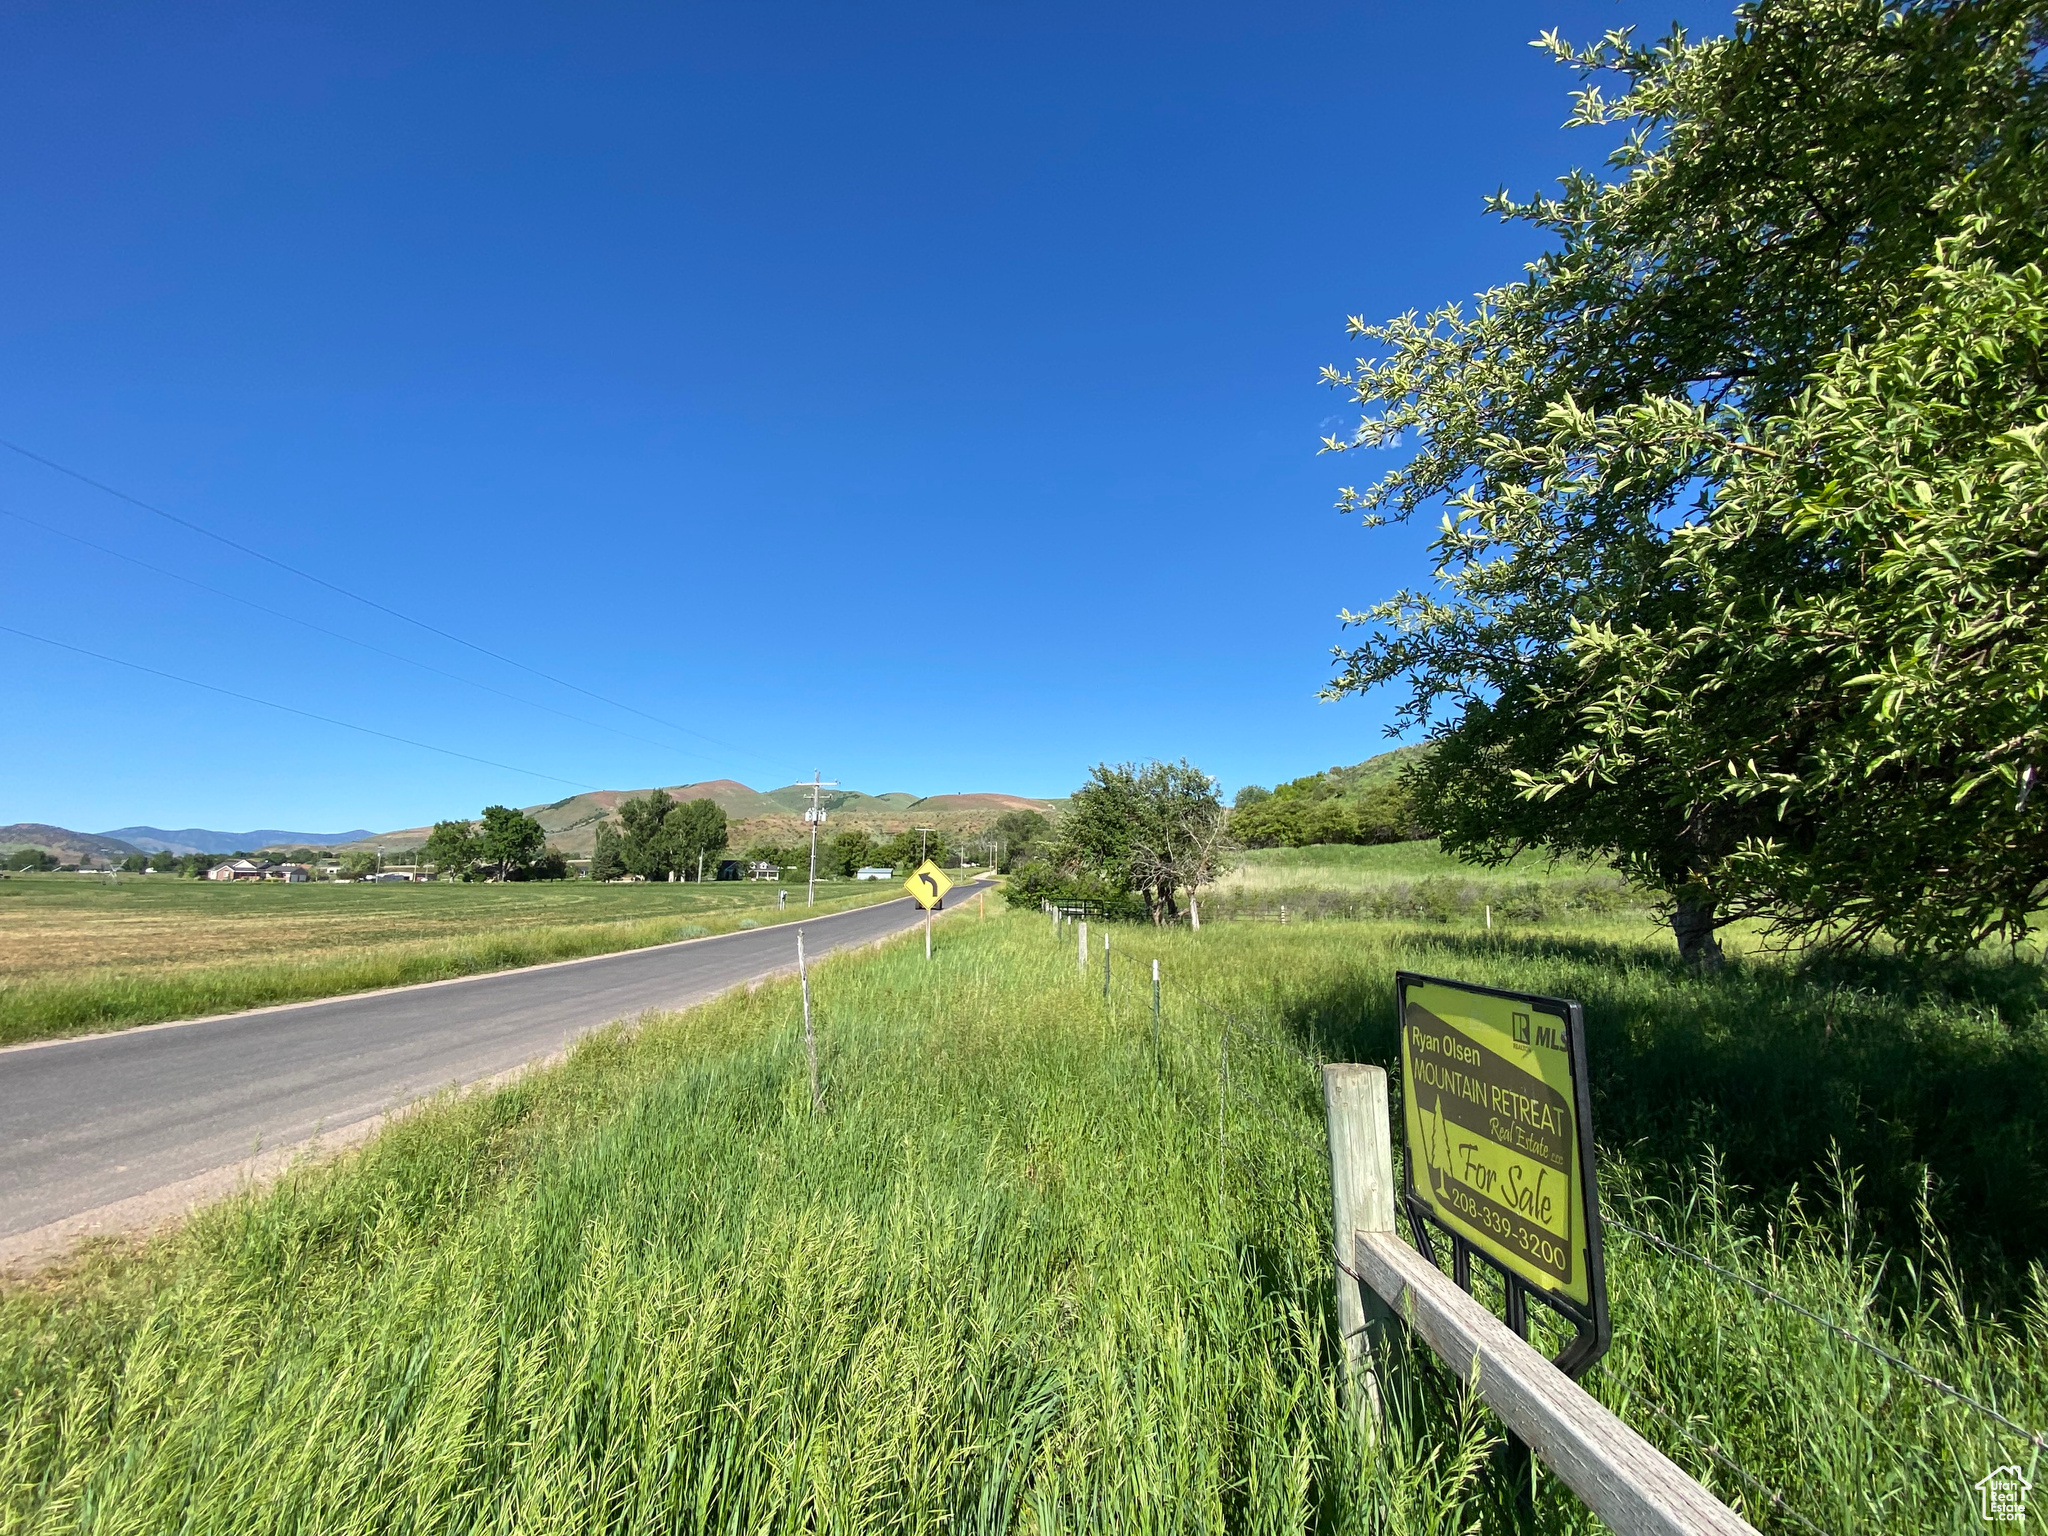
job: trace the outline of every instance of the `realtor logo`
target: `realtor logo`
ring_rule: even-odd
[[[2016,1465],[2008,1464],[1997,1467],[1973,1485],[1980,1494],[1980,1516],[1987,1522],[2023,1522],[2025,1518],[2025,1500],[2031,1484]]]
[[[1511,1016],[1513,1039],[1515,1044],[1526,1047],[1531,1044],[1531,1018],[1528,1012],[1515,1011]]]

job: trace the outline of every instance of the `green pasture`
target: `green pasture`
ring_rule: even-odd
[[[204,1015],[619,951],[869,904],[903,894],[894,882],[820,881],[818,907],[805,909],[803,884],[778,887],[767,882],[422,884],[224,883],[159,876],[87,877],[40,873],[0,879],[0,1044]],[[777,910],[777,889],[790,891],[788,910]]]
[[[1583,998],[1610,1214],[1703,1251],[2036,1427],[2047,1421],[2048,1029],[2038,968],[1985,961],[1938,972],[1800,971],[1745,960],[1703,979],[1646,945],[1384,923],[1214,924],[1198,934],[1117,925],[1113,995],[1036,913],[945,917],[933,963],[912,943],[826,961],[813,976],[826,1114],[811,1115],[796,990],[785,982],[595,1037],[557,1069],[416,1113],[360,1152],[221,1205],[140,1250],[108,1244],[0,1296],[0,1528],[23,1531],[1506,1531],[1492,1425],[1424,1365],[1390,1379],[1391,1418],[1375,1444],[1352,1432],[1334,1397],[1327,1188],[1313,1058],[1390,1060],[1393,971],[1401,966]],[[1968,1483],[2032,1448],[1797,1315],[1618,1231],[1609,1240],[1617,1345],[1588,1385],[1766,1531],[1976,1530]],[[1546,1480],[1536,1527],[1590,1531],[1576,1500]],[[1155,1050],[1147,961],[1163,961],[1165,1005]],[[1226,1026],[1233,1092],[1218,1099]]]
[[[1375,845],[1334,845],[1242,850],[1238,864],[1200,897],[1205,917],[1303,922],[1370,919],[1420,922],[1461,929],[1504,932],[1569,932],[1621,942],[1658,942],[1663,928],[1647,897],[1627,886],[1611,869],[1579,860],[1555,860],[1536,852],[1526,853],[1495,869],[1470,865],[1443,852],[1433,840]],[[1739,946],[1747,936],[1738,932],[1725,937]]]
[[[1327,844],[1293,848],[1243,849],[1236,857],[1242,862],[1225,883],[1250,885],[1300,883],[1338,888],[1359,887],[1390,881],[1445,876],[1488,882],[1579,877],[1602,872],[1603,867],[1576,859],[1554,861],[1541,851],[1526,852],[1497,870],[1467,864],[1440,850],[1436,838],[1426,840],[1372,845]]]

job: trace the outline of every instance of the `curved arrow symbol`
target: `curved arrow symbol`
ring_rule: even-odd
[[[921,871],[915,876],[926,886],[932,902],[936,902],[940,895],[937,883],[931,874]]]

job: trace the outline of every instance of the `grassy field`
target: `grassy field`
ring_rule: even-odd
[[[1495,870],[1464,864],[1440,851],[1434,840],[1371,846],[1339,845],[1244,850],[1240,864],[1202,897],[1202,911],[1212,917],[1297,921],[1378,919],[1416,921],[1489,931],[1568,931],[1620,942],[1653,942],[1662,928],[1648,899],[1627,887],[1610,869],[1576,860],[1553,862],[1540,854],[1525,854]],[[1735,931],[1724,938],[1741,948],[1747,936]]]
[[[147,875],[112,879],[59,875],[17,875],[0,882],[0,1044],[287,1002],[629,949],[780,920],[802,912],[803,887],[793,889],[791,911],[778,914],[775,887],[764,882],[439,884],[217,883]],[[820,909],[839,910],[901,895],[895,883],[820,882]]]
[[[1332,844],[1295,848],[1244,849],[1238,856],[1242,863],[1222,884],[1254,891],[1300,885],[1331,889],[1366,889],[1396,881],[1448,876],[1486,884],[1582,877],[1603,872],[1599,866],[1576,860],[1553,862],[1542,853],[1525,853],[1496,871],[1466,864],[1441,851],[1434,838],[1428,840],[1367,846]]]
[[[1981,964],[1938,975],[1810,975],[1748,963],[1699,979],[1647,947],[1381,923],[1217,924],[1198,934],[1117,928],[1123,970],[1111,1004],[1035,914],[948,917],[933,964],[912,944],[825,962],[814,977],[827,1114],[811,1116],[795,993],[786,983],[588,1041],[563,1067],[416,1115],[350,1158],[217,1208],[139,1252],[109,1247],[0,1296],[0,1528],[28,1531],[1081,1530],[1442,1532],[1507,1529],[1488,1423],[1427,1370],[1402,1374],[1387,1435],[1370,1447],[1349,1431],[1333,1396],[1327,1193],[1312,1056],[1388,1061],[1397,966],[1583,997],[1612,1213],[1699,1249],[2037,1426],[2048,1420],[2048,1308],[2042,1293],[2048,1055],[2039,969]],[[1618,1232],[1609,1246],[1617,1343],[1589,1385],[1766,1530],[1975,1530],[1968,1483],[2030,1449],[1905,1375],[1706,1271]],[[1590,1530],[1575,1500],[1546,1481],[1538,1528]],[[1167,977],[1161,1049],[1155,1053],[1144,963],[1157,954]],[[1219,1102],[1218,1049],[1229,1016],[1233,1092]]]

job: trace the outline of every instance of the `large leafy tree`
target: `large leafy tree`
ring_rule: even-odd
[[[665,822],[677,803],[663,790],[657,789],[644,796],[632,797],[620,803],[617,810],[620,839],[620,856],[626,872],[650,880],[664,879],[673,866],[664,833]]]
[[[514,808],[496,805],[484,808],[477,840],[478,853],[483,861],[495,867],[497,880],[522,879],[542,855],[545,844],[545,830],[535,818]]]
[[[1074,793],[1058,825],[1057,838],[1047,857],[1054,867],[1113,892],[1129,892],[1141,896],[1152,919],[1161,923],[1179,914],[1178,897],[1184,891],[1194,912],[1198,891],[1217,877],[1229,860],[1228,821],[1213,778],[1184,760],[1176,763],[1100,764],[1091,770],[1089,782]]]
[[[436,875],[467,881],[482,857],[474,825],[464,819],[436,822],[423,848],[422,857],[434,866]]]
[[[1714,800],[1768,811],[1772,826],[1735,849],[1723,875],[1731,900],[1793,930],[1861,941],[1884,932],[1908,947],[1964,949],[1995,933],[2022,936],[2048,885],[2048,799],[2033,798],[2048,742],[2048,284],[2035,264],[2009,274],[1977,259],[1975,231],[1945,244],[1916,309],[1871,340],[1842,349],[1788,414],[1765,423],[1754,442],[1730,443],[1714,519],[1678,533],[1670,568],[1695,591],[1703,620],[1684,628],[1594,629],[1580,643],[1583,671],[1606,686],[1560,779],[1606,776],[1646,759],[1696,763]]]
[[[589,879],[602,882],[619,879],[628,872],[624,860],[620,832],[606,820],[598,823],[594,835],[594,847],[589,869]]]
[[[1659,673],[1660,685],[1701,699],[1686,730],[1654,732],[1627,718],[1636,682],[1605,635],[1698,636],[1723,621],[1697,562],[1710,547],[1758,556],[1745,578],[1758,592],[1797,575],[1802,552],[1784,538],[1746,539],[1723,516],[1731,482],[1778,454],[1763,439],[1808,406],[1813,379],[1920,310],[1939,243],[1970,229],[1975,262],[2016,272],[2041,249],[2043,5],[2037,0],[1774,0],[1739,10],[1731,36],[1642,47],[1620,32],[1583,51],[1544,38],[1554,55],[1592,81],[1577,96],[1573,124],[1625,128],[1609,180],[1574,172],[1550,198],[1491,200],[1496,214],[1535,227],[1553,242],[1522,278],[1461,305],[1352,328],[1379,352],[1329,380],[1351,392],[1366,414],[1356,434],[1327,446],[1355,452],[1416,440],[1410,460],[1339,502],[1374,525],[1442,505],[1435,590],[1405,592],[1348,619],[1371,633],[1340,657],[1334,695],[1406,681],[1405,721],[1433,727],[1438,748],[1410,774],[1420,809],[1454,851],[1491,862],[1532,844],[1605,856],[1669,897],[1679,950],[1690,960],[1717,960],[1716,927],[1745,910],[1792,911],[1772,847],[1807,846],[1839,796],[1784,794],[1786,778],[1820,783],[1797,742],[1744,783],[1751,723],[1812,684],[1811,657],[1698,646]],[[1725,526],[1735,543],[1699,539]]]
[[[671,872],[695,879],[700,855],[708,856],[729,846],[728,816],[713,800],[702,798],[680,803],[663,790],[657,789],[644,796],[630,798],[618,806],[620,829],[619,855],[626,871],[650,880],[666,879]]]
[[[729,841],[728,819],[725,811],[709,798],[699,798],[676,804],[665,819],[663,841],[668,866],[687,878],[696,878],[699,862],[725,850]]]

